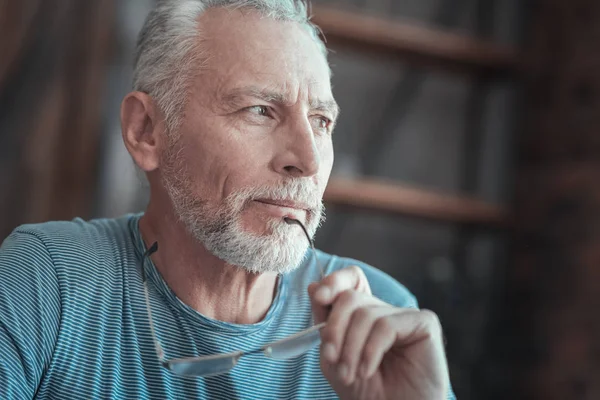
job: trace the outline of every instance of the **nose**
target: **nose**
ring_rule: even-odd
[[[288,177],[310,177],[316,175],[319,170],[320,164],[320,156],[311,125],[307,118],[298,118],[291,126],[286,127],[285,131],[281,132],[281,150],[277,154],[273,161],[273,167],[279,173]]]

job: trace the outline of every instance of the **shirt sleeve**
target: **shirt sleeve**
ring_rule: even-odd
[[[16,230],[0,246],[0,391],[4,399],[33,399],[39,387],[42,377],[50,364],[55,343],[57,339],[60,320],[60,292],[53,261],[46,247],[40,238],[33,233]]]

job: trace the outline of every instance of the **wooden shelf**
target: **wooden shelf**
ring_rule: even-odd
[[[393,214],[418,217],[438,221],[478,225],[494,228],[506,227],[509,223],[509,214],[503,207],[465,196],[452,196],[433,191],[425,190],[384,181],[367,179],[354,180],[331,178],[323,199],[326,203],[373,211],[385,212]]]
[[[313,21],[322,29],[329,44],[350,46],[361,50],[399,56],[411,61],[452,69],[475,69],[498,73],[511,74],[517,72],[519,63],[517,52],[510,47],[455,33],[437,30],[411,23],[400,22],[324,6],[313,6]]]

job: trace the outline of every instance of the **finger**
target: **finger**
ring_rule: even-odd
[[[325,353],[324,344],[322,341],[320,348],[320,355],[321,353],[320,362],[320,367],[323,374],[329,382],[333,382],[338,381],[337,374],[337,364],[330,363],[323,355]]]
[[[335,300],[338,295],[345,290],[353,289],[370,294],[370,287],[362,269],[356,266],[352,266],[337,271],[329,275],[319,282],[309,284],[308,291],[316,323],[326,321],[331,310],[330,306]]]
[[[329,305],[322,305],[314,299],[314,292],[319,288],[319,283],[313,282],[308,286],[308,290],[309,296],[311,302],[311,306],[315,321],[316,324],[326,321],[330,312],[331,308]]]
[[[362,269],[357,266],[352,266],[337,271],[325,277],[319,282],[319,286],[314,293],[314,297],[316,301],[323,305],[330,305],[341,292],[352,289],[364,293],[371,294],[369,283]]]
[[[321,339],[324,344],[324,355],[328,362],[333,363],[337,363],[348,325],[353,312],[360,307],[378,306],[385,305],[382,301],[364,293],[360,293],[354,290],[348,290],[341,293],[337,298],[327,318],[327,324],[321,331]]]
[[[397,308],[387,305],[383,306],[360,307],[354,311],[350,320],[341,349],[338,368],[339,378],[347,385],[353,384],[357,376],[362,377],[363,372],[359,370],[359,366],[363,353],[363,349],[374,326],[379,319],[402,311]]]
[[[372,377],[379,367],[385,354],[394,346],[401,348],[409,356],[419,345],[419,360],[429,371],[423,371],[428,378],[437,377],[443,379],[447,366],[444,351],[440,324],[438,318],[433,312],[426,310],[403,309],[403,312],[394,314],[377,320],[374,325],[364,346],[359,369],[364,370],[364,380]]]

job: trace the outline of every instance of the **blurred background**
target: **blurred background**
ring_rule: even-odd
[[[394,276],[418,296],[421,306],[438,312],[445,328],[453,384],[459,399],[600,399],[600,339],[600,317],[593,311],[600,302],[600,163],[600,101],[600,2],[593,0],[314,0],[313,19],[323,28],[331,51],[334,92],[343,112],[334,137],[337,163],[326,195],[327,221],[317,236],[317,245],[326,251],[363,260]],[[109,217],[143,210],[148,196],[120,139],[119,103],[130,88],[135,37],[155,0],[0,0],[0,240],[19,224],[54,219]]]

